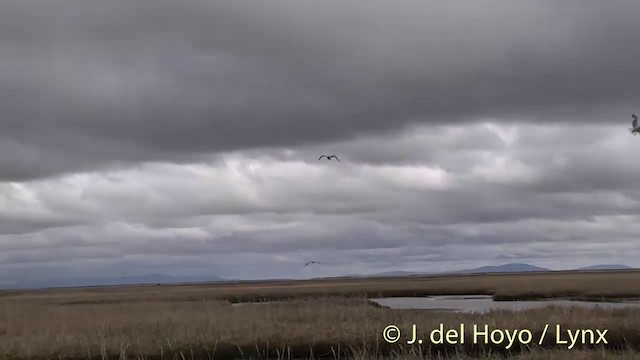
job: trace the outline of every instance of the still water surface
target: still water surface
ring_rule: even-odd
[[[492,296],[470,296],[448,296],[414,297],[378,298],[370,300],[382,306],[388,307],[392,309],[418,309],[439,310],[456,312],[475,313],[484,313],[493,310],[525,310],[545,307],[550,305],[565,306],[577,306],[589,308],[619,308],[640,307],[640,301],[631,301],[614,303],[608,302],[575,301],[569,300],[527,301],[493,301]]]

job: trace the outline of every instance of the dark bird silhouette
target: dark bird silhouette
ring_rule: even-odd
[[[321,160],[324,156],[325,158],[326,156],[327,160],[332,160],[330,159],[334,158],[339,161],[340,161],[336,155],[321,155],[318,160]]]
[[[632,128],[629,129],[632,134],[637,135],[639,132],[640,134],[640,126],[638,126],[638,116],[637,116],[634,114],[632,114],[633,121],[632,122]]]
[[[319,264],[319,262],[315,261],[309,261],[311,262],[307,262],[305,265],[305,267],[306,267],[311,264]]]

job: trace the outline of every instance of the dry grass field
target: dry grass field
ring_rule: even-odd
[[[372,305],[365,297],[462,294],[488,294],[503,299],[570,297],[597,299],[614,299],[640,296],[640,271],[584,273],[571,272],[516,275],[480,275],[360,279],[328,279],[307,281],[226,283],[201,285],[133,286],[0,292],[0,359],[263,359],[267,358],[359,359],[480,358],[489,359],[507,356],[520,359],[640,359],[640,309],[614,310],[555,307],[518,312],[496,311],[481,315],[415,310],[393,310]],[[444,324],[445,328],[458,328],[465,323],[466,343],[457,345],[407,344],[412,323],[427,331]],[[472,344],[472,329],[474,324],[502,330],[530,329],[534,340],[525,346],[517,342],[506,351],[507,344]],[[588,346],[580,344],[570,350],[555,341],[555,324],[564,329],[606,329],[607,344]],[[382,330],[392,323],[404,332],[398,343],[388,344],[382,337]],[[274,303],[233,306],[232,301],[281,300]],[[541,346],[537,342],[546,324],[552,325]]]

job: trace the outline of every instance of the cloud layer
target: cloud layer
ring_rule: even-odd
[[[312,143],[319,144],[369,133],[383,134],[413,124],[464,124],[484,117],[502,121],[609,123],[628,117],[640,96],[638,57],[635,34],[640,32],[636,14],[640,5],[627,1],[552,4],[529,1],[513,4],[491,1],[457,4],[405,1],[392,2],[278,1],[269,3],[220,1],[129,1],[28,0],[1,4],[2,35],[0,68],[3,118],[1,125],[0,177],[7,180],[19,180],[110,165],[148,160],[185,161],[203,153],[261,147],[292,147]]]
[[[332,266],[317,268],[317,275],[336,275],[384,269],[448,270],[510,259],[558,268],[602,262],[620,262],[640,266],[635,238],[640,210],[639,171],[634,156],[640,144],[626,129],[640,97],[640,49],[637,45],[639,3],[629,1],[564,3],[483,1],[464,3],[278,0],[270,3],[226,1],[130,1],[24,0],[0,3],[0,273],[8,280],[57,272],[61,274],[126,272],[209,273],[232,277],[287,276],[299,274],[299,264],[314,258]],[[336,153],[341,162],[316,160],[321,153]]]
[[[301,148],[284,156],[280,150],[258,156],[232,152],[201,163],[187,164],[150,163],[133,168],[103,172],[84,173],[25,183],[6,183],[1,186],[4,227],[0,235],[1,263],[5,272],[55,268],[73,269],[74,264],[113,265],[123,262],[143,269],[183,273],[208,271],[227,276],[256,276],[252,269],[262,266],[261,275],[283,276],[296,274],[301,263],[314,258],[332,267],[321,270],[334,275],[384,268],[405,268],[428,271],[455,270],[463,265],[518,259],[560,268],[603,261],[633,263],[637,257],[636,237],[640,215],[640,194],[633,183],[640,175],[623,151],[637,146],[633,137],[616,127],[577,131],[573,142],[591,141],[592,146],[580,152],[561,142],[546,147],[534,140],[560,136],[571,137],[569,130],[552,126],[514,126],[510,128],[494,124],[476,124],[461,132],[455,128],[436,129],[426,126],[393,138],[350,141],[331,145],[342,154],[341,162],[312,159],[315,148]],[[377,149],[382,159],[376,162],[376,143],[384,142],[415,149],[413,162],[390,165],[385,147]],[[482,143],[495,143],[480,150],[463,139],[484,136]],[[512,139],[506,142],[497,135],[512,132]],[[436,132],[437,144],[426,141]]]

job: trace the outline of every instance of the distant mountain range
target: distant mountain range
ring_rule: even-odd
[[[52,278],[25,280],[8,283],[0,283],[0,289],[34,289],[68,287],[104,286],[158,284],[166,285],[170,284],[203,283],[233,281],[216,276],[172,276],[164,274],[149,274],[140,276],[104,278],[92,277]],[[545,268],[523,263],[510,263],[496,266],[485,266],[473,269],[436,273],[401,271],[395,271],[363,275],[353,275],[345,277],[396,277],[416,275],[472,274],[477,273],[516,273],[553,271]],[[630,266],[618,264],[601,264],[575,269],[575,271],[592,271],[623,270],[634,269]],[[288,279],[280,279],[285,282]]]
[[[553,271],[553,270],[524,263],[509,263],[504,265],[478,267],[478,268],[447,272],[439,272],[439,273],[396,271],[379,273],[368,275],[369,276],[381,276],[390,277],[399,276],[422,275],[451,274],[463,274],[486,273],[510,273],[533,272],[540,272]],[[620,264],[602,264],[600,265],[596,265],[574,269],[576,271],[617,270],[628,270],[633,268],[629,266]]]
[[[537,272],[552,271],[549,269],[545,268],[523,263],[511,263],[502,265],[494,266],[485,266],[477,268],[457,271],[454,273],[483,273],[506,272]]]

